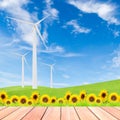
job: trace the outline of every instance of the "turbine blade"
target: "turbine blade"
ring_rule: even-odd
[[[43,21],[48,17],[49,17],[49,15],[45,17],[38,21],[36,24],[37,25]]]
[[[22,56],[22,54],[16,53],[11,53],[13,54],[17,56],[23,57]]]
[[[24,54],[24,57],[30,53],[31,52],[28,52]]]
[[[35,26],[35,28],[38,34],[42,41],[44,46],[45,46],[46,49],[48,49],[47,45],[46,45],[44,40],[37,26]]]
[[[45,63],[41,62],[43,64],[50,67],[50,65]]]
[[[28,21],[18,19],[10,17],[6,17],[12,20],[14,20],[18,22],[26,24],[32,25],[34,24]]]
[[[27,65],[29,68],[30,70],[30,66],[25,57],[24,56],[24,60]]]

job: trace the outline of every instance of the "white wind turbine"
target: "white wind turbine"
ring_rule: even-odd
[[[53,69],[55,64],[51,64],[41,63],[43,64],[49,67],[50,67],[50,88],[53,88]]]
[[[33,52],[32,57],[32,83],[33,81],[32,86],[33,89],[37,89],[37,46],[36,42],[33,42],[33,49],[32,54]],[[35,23],[29,22],[30,21],[20,20],[15,18],[7,17],[8,18],[16,21],[22,23],[27,24],[32,26],[32,31],[34,35],[34,39],[37,32],[37,34],[38,34],[42,42],[46,49],[47,47],[41,33],[40,32],[38,28],[38,25],[48,17],[47,15],[46,17],[42,18],[42,19]]]
[[[22,80],[21,83],[23,89],[24,87],[24,78],[25,80],[24,71],[24,62],[25,60],[26,64],[28,64],[26,59],[25,56],[28,55],[29,52],[26,53],[22,55],[22,54],[15,53],[15,55],[20,56],[21,57],[22,65],[21,74],[22,72],[21,76]]]

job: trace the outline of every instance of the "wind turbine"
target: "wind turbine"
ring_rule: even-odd
[[[33,89],[37,89],[37,46],[36,42],[33,42],[33,46],[32,57],[32,83],[33,81],[32,86]],[[42,19],[35,23],[29,22],[30,21],[20,20],[15,18],[7,17],[8,18],[16,21],[22,23],[27,24],[32,26],[33,37],[34,39],[36,34],[35,34],[36,32],[39,36],[42,42],[46,49],[47,47],[45,43],[45,41],[42,36],[42,35],[39,30],[38,27],[38,25],[48,17],[47,15],[46,17],[42,18]]]
[[[49,67],[50,67],[50,88],[53,88],[53,68],[55,64],[51,64],[41,63],[43,64]]]
[[[22,78],[21,76],[22,79],[22,83],[21,81],[22,88],[24,88],[24,77],[25,79],[24,72],[24,62],[25,60],[26,64],[28,64],[26,58],[25,57],[29,52],[26,53],[22,55],[22,54],[15,53],[15,55],[20,56],[22,61],[22,67],[21,71],[22,75],[21,74]]]

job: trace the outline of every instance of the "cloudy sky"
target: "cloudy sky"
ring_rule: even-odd
[[[37,45],[38,55],[38,81],[39,85],[45,86],[49,86],[49,80],[50,68],[42,64],[42,62],[49,64],[55,63],[55,65],[53,73],[54,87],[63,87],[79,85],[87,84],[105,81],[116,79],[120,78],[120,0],[57,0],[0,0],[0,87],[17,85],[21,85],[21,57],[15,55],[14,53],[18,53],[23,54],[27,52],[30,53],[26,56],[27,64],[25,64],[25,85],[31,85],[32,77],[32,45],[35,41]],[[47,50],[37,34],[33,39],[32,26],[25,24],[17,22],[8,18],[9,17],[17,18],[23,20],[29,21],[34,23],[48,15],[50,16],[46,19],[38,26],[45,41],[48,48]]]

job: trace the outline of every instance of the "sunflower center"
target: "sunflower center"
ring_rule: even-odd
[[[85,95],[83,93],[81,96],[81,99],[84,99],[85,97]]]
[[[90,102],[94,102],[95,98],[94,100],[94,97],[90,97],[89,100]]]
[[[34,95],[33,98],[34,99],[36,100],[38,97],[37,95]]]
[[[55,99],[52,99],[52,103],[55,103]]]
[[[72,98],[72,102],[75,103],[77,102],[77,98],[73,97],[75,98]]]
[[[59,103],[63,103],[63,101],[61,100],[59,100]]]
[[[98,99],[95,101],[98,103],[100,103],[100,100]]]
[[[21,103],[24,104],[26,103],[26,99],[21,99]]]
[[[28,104],[31,105],[33,103],[30,101],[28,101]]]
[[[102,97],[105,98],[106,97],[106,93],[102,93]]]
[[[117,99],[116,96],[112,96],[111,99],[111,100],[115,101]]]
[[[6,97],[3,93],[1,96],[2,99],[5,99]]]
[[[67,98],[68,101],[70,99],[70,95],[67,95],[66,99]]]
[[[5,103],[9,105],[10,103],[10,101],[8,101]]]
[[[44,97],[46,98],[43,98],[43,102],[47,103],[48,102],[48,98]]]
[[[18,101],[18,99],[14,98],[13,98],[12,102],[14,103]]]

